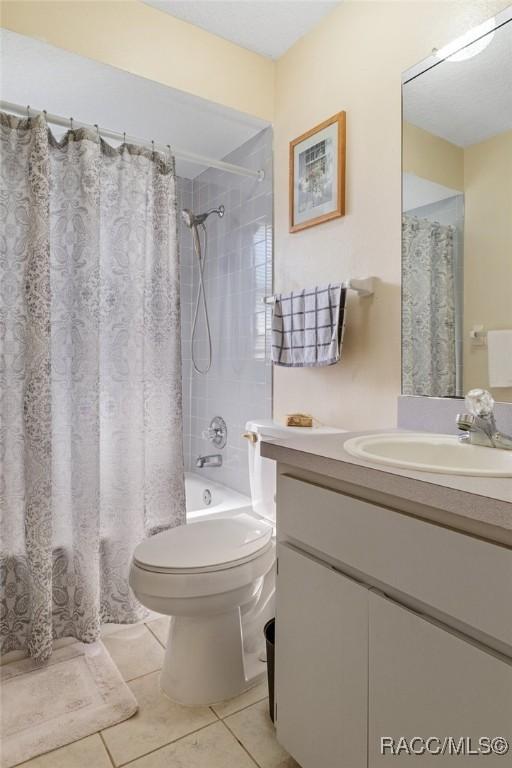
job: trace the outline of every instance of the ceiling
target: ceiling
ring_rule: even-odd
[[[188,0],[181,1],[167,0],[142,0],[146,4],[172,15],[245,48],[272,59],[277,59],[337,5],[341,1],[309,0]]]
[[[404,85],[403,94],[403,108],[404,120],[463,148],[473,145],[512,128],[512,20],[495,31],[494,36],[487,48],[472,58],[459,62],[443,61]]]
[[[0,33],[1,99],[17,104],[30,105],[36,110],[46,109],[50,113],[62,116],[72,116],[79,122],[94,124],[143,139],[185,150],[214,159],[222,159],[269,124],[263,121],[152,81],[49,45],[40,41],[1,28]],[[192,179],[207,167],[176,158],[177,175]],[[57,135],[62,129],[52,128]]]

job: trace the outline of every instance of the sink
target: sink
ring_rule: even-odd
[[[512,477],[512,451],[484,447],[460,441],[458,437],[450,435],[407,432],[409,433],[382,433],[351,438],[344,443],[344,448],[349,454],[370,462],[420,471],[461,475],[507,477]]]

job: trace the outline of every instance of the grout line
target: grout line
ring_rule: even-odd
[[[143,678],[161,671],[163,667],[159,667],[159,668],[153,670],[136,676],[127,680],[123,678],[123,681],[128,685],[135,681],[137,681]]]
[[[88,739],[100,733],[99,731],[94,731],[94,732],[82,737],[75,740],[49,750],[46,750],[32,757],[27,760],[23,760],[21,763],[17,763],[11,766],[11,768],[20,768],[26,764],[34,761],[38,761],[42,758],[46,758],[48,756],[57,752],[65,749]]]
[[[103,736],[103,731],[98,731],[99,735],[102,742],[105,750],[112,765],[115,768],[115,763],[112,755],[111,754],[109,749]]]
[[[126,762],[115,764],[115,768],[123,768],[145,757],[155,753],[164,748],[178,743],[178,742],[203,730],[221,721],[217,719],[216,721],[202,726],[192,731],[163,744],[130,760]]]
[[[267,698],[268,693],[260,698],[251,702],[251,703],[245,705],[237,709],[222,716],[216,713],[219,719],[223,721],[227,718],[239,713],[259,703]]]
[[[249,757],[253,763],[258,767],[256,768],[261,768],[260,764],[256,760],[237,736],[234,732],[224,720],[221,721],[228,731],[233,737]]]
[[[162,642],[156,634],[151,628],[148,623],[144,623],[144,625],[151,634],[165,650],[166,649],[166,645]]]

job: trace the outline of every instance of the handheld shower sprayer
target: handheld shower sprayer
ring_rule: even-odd
[[[195,306],[191,340],[191,354],[194,370],[201,375],[207,374],[211,367],[212,359],[212,345],[208,311],[204,283],[204,272],[207,255],[207,231],[205,223],[210,215],[215,214],[220,218],[224,217],[225,209],[224,204],[200,214],[195,214],[189,209],[182,209],[181,217],[186,226],[192,230],[194,249],[198,260],[199,272],[199,284]],[[200,368],[196,360],[194,347],[201,296],[205,322],[208,352],[207,363],[204,368]],[[202,231],[204,239],[204,252],[202,253],[199,227]]]
[[[224,205],[220,205],[219,207],[200,214],[195,214],[189,209],[183,209],[181,212],[181,216],[186,226],[190,228],[204,224],[204,223],[209,216],[216,213],[221,219],[224,215],[225,211]]]

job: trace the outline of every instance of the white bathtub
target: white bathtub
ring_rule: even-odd
[[[251,511],[251,499],[223,485],[213,482],[198,474],[185,472],[186,508],[187,522],[195,522],[201,520],[211,519],[215,517],[231,517],[243,512]]]

